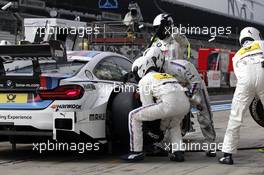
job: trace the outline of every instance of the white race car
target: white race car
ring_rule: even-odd
[[[129,137],[128,126],[128,115],[130,111],[140,106],[140,100],[137,90],[137,86],[135,78],[131,72],[132,62],[127,58],[121,55],[110,52],[88,51],[71,51],[66,54],[65,47],[61,42],[55,41],[50,41],[49,44],[10,46],[0,46],[0,140],[8,139],[13,145],[13,149],[17,143],[38,143],[49,140],[61,142],[88,142],[108,144],[110,149],[113,142],[117,143],[126,149],[128,146]],[[160,120],[143,123],[144,146],[152,148],[153,143],[161,141],[164,135],[160,128]],[[182,128],[183,135],[192,130],[191,113],[183,119]]]
[[[110,140],[119,138],[128,139],[127,120],[128,112],[139,105],[138,100],[134,100],[136,89],[136,84],[130,82],[124,86],[123,77],[131,71],[132,62],[127,58],[121,55],[109,52],[89,51],[71,51],[67,53],[67,61],[65,61],[65,52],[63,47],[57,45],[55,48],[51,43],[42,45],[8,46],[1,46],[0,59],[0,136],[8,136],[11,143],[18,143],[31,142],[42,139],[67,140],[74,140],[83,136],[87,139],[95,140],[101,143],[105,143]]]

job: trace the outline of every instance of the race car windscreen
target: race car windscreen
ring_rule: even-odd
[[[71,76],[72,76],[79,72],[81,69],[87,62],[81,61],[76,61],[63,63],[59,63],[55,61],[51,60],[52,61],[39,61],[42,74],[64,75]],[[7,75],[17,75],[21,74],[26,75],[33,75],[33,70],[32,61],[15,61],[13,62],[6,63],[4,64],[5,70]]]

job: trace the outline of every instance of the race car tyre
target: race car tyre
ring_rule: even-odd
[[[140,102],[134,98],[134,93],[132,92],[123,92],[118,94],[114,97],[114,98],[112,102],[111,109],[111,130],[112,136],[119,141],[123,145],[129,145],[129,135],[128,122],[128,118],[129,112],[141,106]]]
[[[263,127],[264,127],[264,111],[263,106],[259,98],[255,97],[251,104],[249,108],[250,113],[253,118],[257,123],[258,124]]]

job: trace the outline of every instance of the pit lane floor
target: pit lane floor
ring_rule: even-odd
[[[143,174],[150,175],[202,175],[224,175],[222,174],[231,175],[264,175],[264,153],[259,153],[256,149],[240,150],[238,154],[234,156],[235,161],[235,165],[231,166],[225,165],[221,165],[217,163],[217,158],[209,158],[205,156],[204,152],[189,152],[185,153],[185,157],[186,161],[182,163],[170,162],[167,157],[146,157],[145,161],[140,163],[126,163],[120,160],[118,155],[98,155],[76,154],[65,152],[61,153],[49,152],[44,154],[40,154],[36,151],[32,151],[32,145],[17,145],[17,153],[12,153],[10,144],[5,142],[6,143],[0,143],[0,175],[83,175],[99,175],[103,174],[112,175],[139,175]],[[241,129],[241,137],[240,148],[248,148],[264,146],[263,128],[259,127],[248,115],[244,120],[244,124]],[[229,111],[221,111],[219,112],[214,112],[215,124],[217,135],[217,142],[221,142],[223,138],[228,119]],[[196,132],[190,134],[185,137],[185,140],[195,142],[202,142],[203,138],[196,122],[195,123]],[[222,153],[218,152],[218,158]]]

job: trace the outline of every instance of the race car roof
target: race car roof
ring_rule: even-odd
[[[78,60],[79,61],[88,61],[97,55],[103,52],[99,51],[68,51],[67,54],[68,57],[68,61]]]

